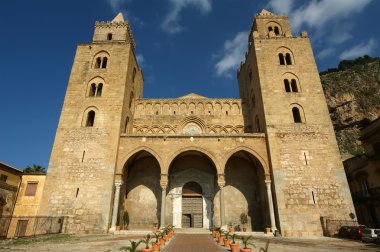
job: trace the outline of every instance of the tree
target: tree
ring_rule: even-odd
[[[46,172],[44,167],[43,167],[39,165],[33,164],[32,166],[28,166],[23,170],[25,174],[26,173],[44,173]]]

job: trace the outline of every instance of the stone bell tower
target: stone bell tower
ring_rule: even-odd
[[[133,120],[133,108],[135,99],[142,96],[143,77],[136,60],[135,45],[130,27],[120,12],[111,22],[96,22],[94,34],[92,43],[84,43],[78,45],[57,130],[49,165],[41,208],[38,215],[68,215],[67,232],[104,232],[108,230],[110,223],[114,186],[119,183],[115,177],[115,166],[120,134],[130,130],[129,122]]]
[[[323,235],[321,217],[326,217],[334,219],[350,219],[349,214],[355,213],[332,125],[308,35],[303,31],[299,37],[292,35],[287,15],[277,15],[264,10],[260,14],[256,15],[249,35],[249,44],[245,61],[241,66],[238,72],[240,95],[245,102],[248,113],[246,118],[252,126],[253,132],[265,132],[272,176],[277,225],[284,236],[304,236]]]

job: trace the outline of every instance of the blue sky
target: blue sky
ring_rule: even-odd
[[[341,59],[349,59],[364,55],[380,56],[380,48],[378,44],[380,39],[378,14],[380,10],[380,1],[375,0],[218,0],[55,0],[5,0],[0,2],[0,20],[2,24],[0,74],[2,92],[0,92],[0,161],[21,169],[35,163],[47,167],[77,43],[86,43],[91,42],[95,21],[111,20],[119,12],[123,12],[125,18],[129,20],[137,46],[136,52],[145,77],[144,90],[144,98],[163,97],[177,97],[193,92],[209,97],[238,97],[236,74],[236,69],[242,59],[247,46],[247,38],[254,14],[258,13],[264,8],[276,13],[289,13],[294,34],[298,34],[302,30],[306,30],[311,38],[318,67],[320,71],[336,66]]]

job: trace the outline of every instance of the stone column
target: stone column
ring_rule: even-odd
[[[275,217],[274,213],[274,209],[272,196],[271,185],[271,180],[265,180],[266,187],[267,191],[268,203],[269,211],[270,215],[271,227],[272,232],[275,232],[277,230],[276,225]]]
[[[109,230],[115,230],[115,228],[117,221],[118,216],[120,192],[120,188],[123,183],[122,181],[115,181],[115,189],[114,202],[112,218],[111,229]]]
[[[224,185],[219,185],[220,189],[220,216],[221,226],[222,228],[225,224],[225,215],[224,198]]]
[[[161,194],[161,206],[160,223],[160,228],[166,227],[165,226],[165,219],[166,201],[166,190],[168,182],[168,178],[167,175],[163,174],[161,174],[161,178],[160,183],[162,191]]]
[[[218,185],[220,189],[220,219],[221,227],[225,226],[225,215],[224,198],[224,194],[225,178],[225,174],[218,174]]]

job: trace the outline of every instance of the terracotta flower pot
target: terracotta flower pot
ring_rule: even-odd
[[[238,252],[239,246],[239,244],[237,243],[230,243],[231,252]]]
[[[148,248],[144,248],[140,251],[145,252],[152,252],[153,250],[153,248],[150,248],[146,249]]]
[[[160,241],[160,245],[163,245],[164,247],[165,243],[165,239],[163,238],[162,238],[158,241]]]
[[[120,231],[120,226],[116,226],[116,231]]]
[[[164,235],[164,237],[163,237],[165,241],[168,241],[169,239],[168,235]]]
[[[267,227],[266,229],[265,227],[265,233],[268,234],[271,232],[271,228]]]
[[[160,243],[159,242],[157,243],[152,243],[152,248],[153,250],[152,251],[156,252],[160,251]]]
[[[153,227],[153,232],[156,232],[158,229],[158,227],[156,226]]]
[[[230,240],[225,238],[223,239],[224,245],[225,247],[229,247],[230,243]]]
[[[215,237],[216,231],[214,229],[212,232],[212,236]]]
[[[234,233],[234,227],[229,227],[229,231],[230,233]]]
[[[221,235],[219,238],[219,243],[223,244],[223,239],[224,239]]]
[[[242,248],[241,247],[240,252],[250,252],[253,250],[250,248]]]

